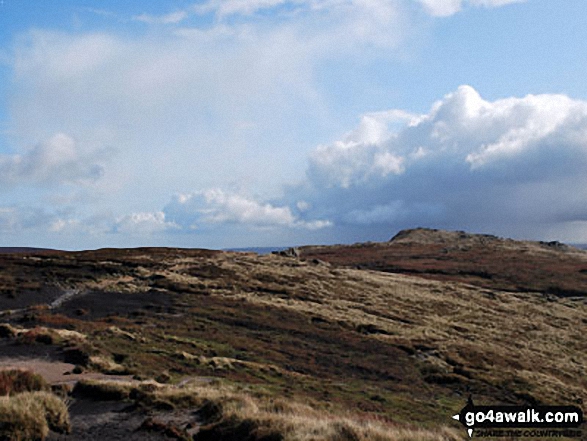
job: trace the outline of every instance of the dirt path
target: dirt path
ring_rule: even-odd
[[[141,430],[142,423],[150,416],[138,411],[128,411],[129,403],[115,402],[103,402],[88,400],[75,400],[70,407],[70,413],[72,428],[72,432],[66,435],[50,432],[45,441],[171,441],[172,439],[160,433]]]
[[[49,308],[51,309],[55,309],[59,307],[64,303],[76,296],[77,296],[81,293],[81,289],[66,289],[64,293],[58,297],[49,304]]]
[[[0,370],[15,369],[25,369],[30,370],[42,376],[49,384],[69,384],[73,385],[83,379],[107,380],[112,381],[133,381],[132,375],[108,375],[100,373],[88,372],[77,374],[72,374],[75,364],[32,358],[19,357],[17,358],[4,358],[0,357]]]
[[[145,429],[144,425],[147,420],[151,419],[161,425],[153,427],[173,427],[184,429],[192,434],[199,429],[198,421],[190,410],[177,411],[146,411],[126,401],[103,401],[95,400],[90,397],[72,398],[68,404],[72,428],[72,433],[65,435],[50,432],[46,441],[102,441],[107,440],[118,441],[169,441],[178,438],[168,436],[165,431]],[[0,354],[0,370],[13,369],[25,369],[30,370],[42,376],[50,385],[58,385],[63,384],[73,386],[79,381],[85,379],[139,382],[130,375],[109,375],[91,372],[76,374],[71,373],[76,365],[59,361],[52,361],[48,358],[37,358],[22,356],[2,357]],[[210,382],[212,378],[202,377],[188,377],[180,382],[178,388],[190,381]]]

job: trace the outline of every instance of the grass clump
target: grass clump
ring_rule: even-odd
[[[35,327],[35,328],[24,330],[18,334],[18,341],[20,344],[29,345],[37,343],[38,344],[52,345],[61,343],[61,338],[57,332],[51,329],[43,327]]]
[[[49,387],[45,380],[39,375],[27,370],[12,369],[0,371],[0,395],[14,395],[22,392],[45,391],[49,389]]]
[[[0,338],[15,338],[17,343],[25,345],[39,344],[52,345],[73,345],[86,341],[86,336],[76,331],[66,329],[50,328],[42,326],[36,326],[30,329],[13,326],[7,323],[0,323]]]
[[[90,380],[80,380],[75,386],[72,392],[73,396],[83,396],[98,401],[120,401],[129,399],[132,388],[130,384],[123,382],[109,382]]]
[[[50,430],[60,433],[69,433],[71,429],[67,405],[56,395],[43,391],[25,392],[12,396],[0,397],[0,439],[8,441],[33,441],[44,440]]]
[[[214,421],[204,425],[194,438],[194,441],[210,441],[214,440],[233,441],[241,440],[254,441],[312,441],[316,440],[327,441],[456,441],[461,439],[455,430],[444,427],[433,430],[413,429],[401,427],[388,422],[362,418],[357,415],[345,415],[335,414],[298,403],[248,396],[235,397],[225,405],[222,399],[215,403],[216,414],[212,413]]]
[[[0,338],[13,338],[17,335],[18,331],[18,330],[9,324],[7,323],[0,323]]]
[[[113,361],[110,357],[98,355],[89,356],[89,360],[87,366],[93,369],[97,370],[106,374],[119,374],[121,375],[128,374],[128,369],[122,365]]]

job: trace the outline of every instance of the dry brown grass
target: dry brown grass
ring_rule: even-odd
[[[587,394],[587,340],[583,337],[587,318],[587,303],[583,300],[546,297],[533,293],[507,293],[458,283],[433,281],[414,277],[362,270],[336,269],[299,262],[288,266],[273,264],[279,257],[265,256],[257,267],[257,271],[271,274],[279,280],[294,279],[301,266],[306,277],[290,290],[295,294],[284,298],[260,291],[234,292],[225,294],[256,304],[269,305],[323,318],[328,321],[344,322],[357,329],[372,329],[371,338],[412,348],[417,357],[449,374],[460,367],[466,367],[471,375],[485,382],[513,386],[516,382],[526,384],[528,392],[538,400],[561,403],[578,400]],[[312,292],[313,299],[296,299],[295,292]],[[418,349],[422,344],[427,348]]]
[[[403,230],[388,242],[333,246],[303,247],[300,251],[303,259],[320,259],[341,266],[423,276],[430,279],[446,281],[457,281],[487,288],[515,292],[539,292],[561,296],[585,296],[587,289],[587,252],[555,242],[533,242],[502,239],[492,236],[423,229]]]
[[[154,270],[149,270],[147,265],[138,267],[129,290],[146,291],[153,283],[183,292],[201,292],[207,295],[265,307],[295,312],[331,323],[339,323],[378,341],[407,348],[431,373],[427,378],[432,382],[473,380],[512,392],[512,396],[530,397],[537,400],[563,403],[580,399],[587,391],[587,342],[583,337],[587,315],[586,302],[567,298],[555,298],[533,293],[511,293],[456,283],[435,281],[414,277],[363,270],[344,269],[276,256],[261,256],[239,253],[218,253],[207,257],[205,264],[198,258],[183,256],[168,259]],[[201,352],[182,351],[181,358],[217,370],[229,370],[233,367],[258,368],[254,359],[244,362],[216,356],[203,356]],[[138,336],[111,326],[106,332],[135,342]],[[94,362],[96,369],[122,372],[122,368],[106,359],[107,363]],[[121,276],[105,274],[97,281],[109,287],[121,281]],[[553,253],[548,248],[543,253]]]
[[[120,364],[115,362],[108,357],[103,356],[99,355],[93,355],[89,357],[88,367],[103,373],[108,374],[116,375],[118,374],[123,375],[128,373],[126,368]]]
[[[86,341],[86,335],[76,331],[65,329],[53,328],[49,328],[42,326],[36,326],[32,328],[25,328],[16,326],[6,323],[0,323],[0,334],[5,335],[5,338],[16,338],[19,343],[26,344],[40,343],[45,344],[73,345]]]
[[[63,401],[55,395],[47,392],[25,392],[9,397],[0,397],[0,439],[10,441],[31,441],[44,440],[50,430],[60,433],[67,433],[71,430],[67,407]]]
[[[380,420],[364,418],[350,412],[338,413],[331,413],[297,401],[274,398],[267,394],[241,387],[232,386],[218,382],[207,384],[195,381],[181,386],[165,385],[150,381],[140,383],[93,381],[83,381],[76,387],[77,393],[90,397],[105,399],[135,399],[144,406],[159,408],[184,408],[195,412],[202,426],[194,438],[195,441],[249,439],[247,440],[316,441],[454,441],[462,439],[459,432],[443,426],[435,429],[413,429]]]
[[[587,396],[587,304],[584,296],[563,297],[578,292],[587,276],[587,260],[567,251],[562,258],[550,246],[506,244],[493,254],[449,242],[437,245],[423,244],[404,259],[406,268],[424,276],[442,275],[443,281],[365,270],[350,269],[279,256],[166,249],[122,250],[54,254],[50,259],[28,265],[16,260],[7,262],[15,275],[32,274],[39,280],[67,280],[68,288],[98,290],[54,311],[40,312],[29,322],[55,327],[72,327],[87,334],[86,367],[94,355],[107,361],[94,367],[110,371],[110,360],[147,379],[167,370],[172,381],[187,376],[216,376],[247,384],[263,384],[276,396],[320,399],[326,410],[330,404],[422,425],[448,421],[451,412],[459,410],[470,391],[479,402],[572,404]],[[340,258],[360,256],[371,262],[385,264],[390,247],[380,247],[379,262],[368,245],[349,248]],[[255,424],[274,415],[260,408]],[[549,294],[551,285],[568,293],[557,297]],[[548,265],[555,255],[560,257],[558,269]],[[481,281],[475,287],[455,280]],[[18,323],[18,313],[5,320]],[[75,313],[80,307],[88,312],[82,316]],[[14,329],[6,327],[4,332],[11,337]],[[534,286],[541,292],[525,292]],[[573,283],[567,286],[565,273]]]
[[[24,392],[28,392],[48,390],[49,386],[41,376],[27,370],[14,369],[0,370],[0,396],[9,396]]]

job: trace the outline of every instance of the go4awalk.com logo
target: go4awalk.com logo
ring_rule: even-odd
[[[470,397],[465,407],[457,414],[452,417],[464,425],[469,436],[488,437],[581,437],[580,427],[583,422],[583,412],[578,406],[476,406]]]

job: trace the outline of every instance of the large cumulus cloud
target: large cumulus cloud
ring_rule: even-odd
[[[533,236],[566,228],[565,223],[587,221],[587,174],[587,103],[561,95],[531,95],[521,98],[508,98],[491,102],[484,100],[471,86],[462,86],[433,105],[428,114],[412,115],[397,110],[364,115],[357,128],[338,141],[318,147],[310,157],[306,180],[302,185],[288,189],[287,200],[292,206],[302,199],[307,209],[300,214],[304,217],[327,219],[340,229],[370,226],[373,230],[388,233],[395,228],[424,224],[445,227],[489,230],[505,234]]]
[[[10,155],[6,154],[0,154],[0,182],[4,187],[23,184],[47,184],[80,183],[86,181],[93,181],[99,178],[103,172],[102,160],[103,152],[83,153],[73,138],[63,133],[57,133],[45,141],[38,144],[24,153]]]
[[[581,229],[587,222],[587,102],[575,100],[563,95],[533,95],[489,101],[484,100],[474,88],[465,85],[436,102],[426,114],[416,115],[400,110],[384,111],[363,115],[357,127],[339,140],[318,147],[310,154],[305,178],[297,185],[285,188],[283,198],[263,203],[219,190],[210,190],[193,195],[179,197],[165,209],[169,217],[184,225],[241,225],[315,229],[322,228],[330,241],[385,239],[399,229],[421,225],[444,228],[455,228],[533,238],[550,236],[580,240],[587,232]]]
[[[384,240],[402,228],[424,226],[486,232],[516,237],[581,241],[587,240],[587,104],[564,95],[532,95],[487,101],[471,86],[462,86],[437,102],[424,114],[414,114],[396,109],[364,114],[356,127],[338,140],[316,147],[308,157],[306,171],[297,184],[284,187],[280,197],[264,200],[239,191],[233,192],[217,188],[197,189],[175,196],[161,211],[139,212],[117,218],[111,233],[137,231],[142,235],[167,233],[178,239],[187,235],[229,237],[231,242],[220,246],[275,245],[309,242],[347,242],[357,240]],[[16,224],[15,210],[3,210],[0,217],[4,230]],[[260,242],[259,231],[271,232],[270,236]],[[61,228],[65,225],[62,218],[54,226]]]
[[[208,189],[208,190],[177,196],[166,208],[167,216],[179,224],[190,230],[208,229],[224,225],[243,225],[248,227],[265,229],[272,228],[290,228],[316,230],[330,226],[330,222],[319,220],[304,221],[297,218],[288,206],[276,206],[266,202],[262,203],[242,194],[227,192],[220,189]]]

